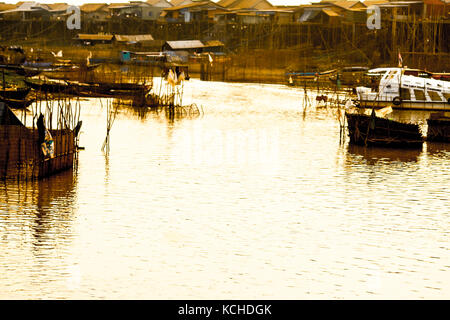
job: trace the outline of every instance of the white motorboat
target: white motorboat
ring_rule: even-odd
[[[425,72],[419,76],[411,75],[406,68],[377,68],[368,71],[373,80],[371,87],[357,87],[356,90],[358,101],[360,107],[379,108],[390,106],[397,109],[446,110],[450,110],[450,81],[437,80],[430,77]]]

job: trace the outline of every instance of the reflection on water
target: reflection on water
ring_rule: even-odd
[[[446,157],[448,158],[450,154],[450,144],[446,143],[432,142],[427,142],[426,145],[426,149],[428,154],[435,157]]]
[[[67,172],[36,183],[1,182],[0,190],[0,298],[116,298],[177,299],[196,298],[235,299],[382,298],[449,298],[448,209],[450,204],[448,193],[450,150],[447,145],[425,143],[423,150],[390,150],[355,147],[339,141],[339,126],[334,109],[302,109],[302,90],[273,85],[204,82],[191,80],[185,88],[184,102],[203,106],[204,114],[198,117],[168,117],[164,112],[143,112],[121,107],[111,132],[111,150],[108,156],[100,151],[106,132],[106,112],[96,98],[82,101],[83,125],[80,144],[87,149],[80,152],[77,173]]]
[[[414,162],[418,161],[419,156],[422,154],[422,150],[412,149],[407,149],[399,151],[398,149],[378,147],[371,147],[367,148],[363,146],[355,145],[348,145],[348,155],[361,158],[357,160],[364,159],[366,163],[372,165],[378,163],[403,162]]]
[[[64,277],[64,268],[68,247],[73,236],[72,229],[74,206],[76,206],[76,178],[73,171],[69,171],[56,175],[50,179],[45,179],[39,182],[1,182],[0,189],[0,255],[2,259],[0,270],[3,279],[16,279],[9,282],[1,281],[0,287],[2,288],[0,298],[25,298],[45,294],[39,290],[40,285],[49,281],[57,281]],[[30,284],[31,288],[25,288]]]

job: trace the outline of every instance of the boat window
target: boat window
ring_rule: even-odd
[[[442,100],[442,99],[437,92],[433,91],[427,91],[428,94],[432,101],[437,101],[441,102]]]
[[[410,90],[405,88],[401,88],[401,92],[400,97],[401,95],[402,100],[411,100],[411,97]]]
[[[423,72],[422,72],[418,74],[419,77],[426,78],[430,78],[430,74]]]
[[[415,89],[414,92],[416,101],[417,100],[424,101],[426,100],[425,96],[424,91]]]

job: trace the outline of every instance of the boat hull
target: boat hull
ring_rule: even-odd
[[[8,88],[4,89],[0,89],[0,96],[3,98],[8,99],[23,100],[27,96],[30,91],[30,88],[26,87],[27,88],[22,88],[12,89]]]
[[[34,81],[26,79],[25,78],[25,83],[33,89],[39,91],[53,93],[75,93],[74,88],[66,83],[58,83],[54,81],[48,81],[50,82],[42,81]]]
[[[421,148],[424,140],[420,132],[419,126],[415,124],[408,124],[377,117],[373,114],[370,116],[363,114],[359,114],[345,113],[348,125],[348,131],[350,139],[350,143],[358,145],[391,147],[400,148]]]
[[[25,109],[33,103],[35,101],[32,99],[28,100],[24,100],[8,99],[1,96],[0,97],[0,102],[2,102],[6,104],[8,106],[13,109]]]
[[[450,111],[450,103],[444,102],[438,102],[416,101],[403,101],[397,105],[392,102],[394,101],[385,101],[363,100],[359,100],[358,105],[363,108],[382,108],[390,106],[394,109],[401,110],[422,110],[445,111]]]

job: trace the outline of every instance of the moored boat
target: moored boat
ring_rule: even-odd
[[[431,74],[422,72],[419,76],[413,75],[414,73],[402,68],[376,68],[368,71],[374,78],[371,87],[357,87],[356,90],[359,106],[367,108],[380,108],[392,105],[393,108],[400,109],[441,110],[450,110],[450,82],[431,78]],[[376,78],[379,78],[378,84]]]
[[[331,76],[337,72],[337,71],[338,70],[335,69],[326,71],[320,72],[321,71],[312,72],[306,72],[294,71],[286,72],[285,74],[287,81],[289,85],[298,85],[306,82],[313,81],[317,81],[320,79],[324,80],[322,79],[328,80],[330,76]]]
[[[427,133],[427,141],[444,142],[450,142],[450,113],[446,112],[442,112],[438,113],[432,113],[427,121],[428,128]]]
[[[27,85],[35,90],[44,92],[53,93],[72,93],[74,92],[74,88],[65,81],[61,80],[43,79],[28,78],[24,80]]]
[[[90,83],[68,82],[75,89],[76,95],[90,97],[109,97],[114,96],[129,97],[142,96],[146,94],[151,88],[151,86],[143,84],[123,83]]]
[[[8,106],[13,109],[24,109],[31,105],[34,101],[33,99],[27,99],[19,100],[15,99],[5,98],[0,95],[0,102],[2,102],[6,104]]]
[[[376,116],[375,109],[372,109],[371,115],[367,115],[363,113],[356,113],[346,112],[345,114],[348,125],[348,132],[350,139],[350,143],[358,145],[391,147],[404,148],[421,148],[424,140],[417,124],[405,123]]]
[[[30,88],[26,87],[17,87],[14,86],[10,87],[0,87],[0,96],[7,99],[23,100],[28,94],[30,92]]]

